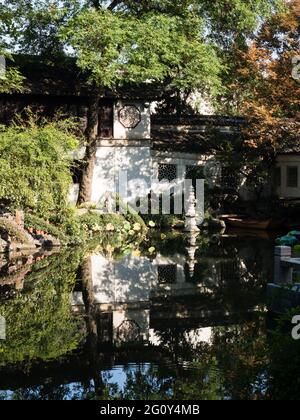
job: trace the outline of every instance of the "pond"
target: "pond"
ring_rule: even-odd
[[[156,233],[146,244],[136,244],[124,250],[118,250],[109,245],[93,245],[86,249],[71,249],[48,255],[18,256],[12,261],[0,260],[0,399],[39,399],[43,400],[98,399],[129,399],[136,400],[159,399],[193,399],[197,400],[234,399],[265,399],[296,398],[299,392],[297,365],[299,369],[299,343],[286,342],[287,335],[272,334],[272,323],[266,313],[266,285],[273,279],[273,261],[274,239],[266,234],[257,235],[238,232],[228,232],[224,235],[189,237],[179,234]],[[291,366],[291,356],[296,363]]]

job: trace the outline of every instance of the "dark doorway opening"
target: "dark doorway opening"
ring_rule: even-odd
[[[114,120],[113,115],[113,101],[111,100],[102,100],[99,104],[99,119],[98,134],[100,138],[104,138],[109,139],[113,138],[113,124]]]

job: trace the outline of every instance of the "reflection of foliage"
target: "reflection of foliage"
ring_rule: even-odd
[[[2,394],[0,398],[29,399],[72,399],[191,400],[210,400],[229,399],[242,400],[279,399],[283,397],[290,399],[299,399],[299,389],[298,379],[300,370],[299,343],[290,338],[290,324],[287,332],[280,327],[267,337],[265,315],[245,313],[264,301],[262,291],[269,272],[268,245],[259,239],[254,242],[248,238],[227,241],[216,237],[211,242],[206,238],[199,237],[199,252],[196,258],[204,262],[201,276],[214,275],[208,271],[212,255],[213,266],[234,262],[233,267],[243,265],[231,278],[231,271],[226,269],[226,276],[214,274],[215,283],[207,294],[187,298],[195,310],[194,302],[198,305],[203,316],[170,325],[156,321],[154,334],[159,345],[148,350],[153,363],[132,365],[127,361],[132,359],[131,349],[125,346],[118,355],[120,360],[125,360],[123,369],[124,383],[114,383],[114,375],[100,371],[101,365],[94,366],[93,379],[82,375],[78,368],[78,382],[67,385],[47,380],[36,387],[20,389],[12,395]],[[70,314],[69,295],[75,280],[75,274],[85,251],[92,252],[97,244],[96,238],[83,252],[72,251],[39,262],[27,277],[23,294],[18,292],[16,298],[0,305],[0,314],[7,316],[9,341],[0,343],[0,366],[40,359],[46,361],[59,358],[77,347],[80,341],[78,325]],[[175,234],[174,240],[166,233],[166,241],[154,236],[150,242],[161,253],[169,254],[184,252],[186,245],[181,234]],[[111,241],[118,236],[108,233],[98,251],[107,255],[115,247],[117,259],[128,252]],[[214,310],[231,313],[233,317],[213,318]],[[96,389],[94,379],[102,377],[103,391]],[[210,326],[209,331],[200,330],[203,324]],[[288,314],[284,320],[290,322],[292,315]],[[181,298],[180,303],[185,304],[186,298]],[[135,263],[139,269],[139,261],[137,257]],[[201,249],[201,242],[208,244]],[[132,277],[130,272],[124,280]],[[204,313],[207,308],[207,320]],[[134,241],[133,246],[139,246]],[[132,288],[130,293],[136,293]]]
[[[271,332],[269,337],[270,357],[270,364],[268,368],[269,375],[268,388],[268,398],[275,400],[299,400],[300,392],[300,384],[299,380],[300,370],[300,341],[293,340],[291,333],[291,320],[294,315],[299,315],[299,308],[298,310],[289,311],[289,312],[280,318],[276,328]]]
[[[158,231],[153,231],[149,237],[149,241],[161,255],[168,256],[178,254],[186,254],[186,249],[189,245],[189,236],[186,234],[182,234],[182,232],[174,230],[170,232],[165,232],[162,234]],[[213,245],[215,237],[210,236],[206,233],[202,232],[197,240],[198,253],[204,254],[207,249]],[[149,244],[145,244],[146,247],[149,248]]]
[[[218,368],[217,359],[213,358],[203,358],[203,360],[195,362],[190,366],[190,375],[185,378],[179,378],[175,381],[174,386],[173,399],[178,400],[220,400],[223,398],[222,377]]]
[[[156,331],[164,348],[168,350],[173,359],[173,364],[178,367],[173,374],[175,379],[172,389],[174,399],[214,400],[227,398],[232,399],[265,399],[265,380],[268,363],[268,348],[266,339],[265,318],[257,316],[251,321],[246,322],[240,319],[235,326],[213,327],[211,341],[210,343],[201,342],[193,343],[189,340],[185,330],[176,328],[160,332]],[[187,366],[188,370],[179,367]],[[195,338],[196,331],[192,334]]]
[[[121,398],[127,400],[159,400],[168,399],[168,396],[170,396],[171,388],[170,386],[172,382],[170,378],[165,379],[164,377],[160,375],[160,372],[155,369],[153,365],[145,367],[141,366],[136,370],[134,372],[128,371],[126,375],[127,377],[125,385],[124,390],[121,394]]]
[[[18,293],[14,299],[0,304],[0,314],[6,318],[7,328],[7,339],[0,342],[0,365],[4,366],[12,363],[31,361],[37,359],[48,360],[64,355],[77,347],[81,339],[79,331],[79,325],[72,315],[70,305],[70,293],[75,283],[76,277],[76,271],[80,261],[78,252],[73,251],[45,260],[33,267],[32,273],[27,276],[24,291]]]
[[[34,388],[28,388],[17,390],[13,394],[8,396],[6,393],[0,393],[0,400],[6,399],[15,400],[64,400],[68,394],[69,390],[68,391],[68,386],[60,385],[55,387],[51,382]]]
[[[213,345],[213,353],[218,360],[223,379],[226,392],[232,399],[246,400],[251,399],[261,399],[263,396],[265,372],[268,360],[267,355],[265,327],[264,324],[264,318],[258,318],[251,322],[244,323],[238,326],[217,329],[214,333]]]

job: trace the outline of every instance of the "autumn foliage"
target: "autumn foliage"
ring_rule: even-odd
[[[300,144],[300,126],[299,122],[300,112],[300,73],[298,81],[293,72],[293,60],[300,55],[300,0],[293,0],[286,3],[287,8],[284,12],[274,15],[269,21],[264,24],[255,40],[249,47],[247,52],[240,53],[241,66],[238,72],[238,81],[235,87],[242,96],[241,112],[248,118],[249,124],[245,132],[246,142],[251,147],[258,148],[262,147],[275,155],[285,150],[297,148]]]

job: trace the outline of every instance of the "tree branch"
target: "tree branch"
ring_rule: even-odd
[[[113,0],[111,4],[108,6],[108,10],[109,10],[113,11],[118,5],[122,3],[122,0]]]

